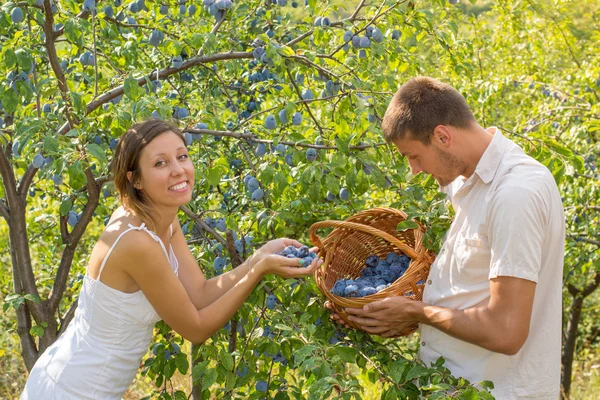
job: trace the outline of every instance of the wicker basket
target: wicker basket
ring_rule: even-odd
[[[315,279],[318,287],[333,306],[335,312],[341,316],[348,325],[357,328],[348,318],[345,308],[360,308],[371,302],[394,296],[406,296],[418,301],[422,299],[423,284],[418,282],[427,280],[430,267],[435,257],[434,253],[424,248],[422,241],[425,230],[421,224],[419,228],[402,231],[397,230],[397,224],[407,219],[405,212],[391,208],[375,208],[363,211],[342,221],[328,220],[315,223],[310,228],[309,232],[312,243],[319,248],[319,255],[324,261],[321,267],[315,271]],[[408,270],[387,288],[375,294],[358,298],[348,298],[335,295],[329,292],[338,279],[348,277],[357,278],[365,266],[365,259],[370,255],[374,254],[381,258],[385,258],[389,252],[402,253],[411,259]],[[317,230],[331,227],[335,228],[324,240],[317,235]],[[405,329],[400,335],[408,335],[418,328],[414,325]]]

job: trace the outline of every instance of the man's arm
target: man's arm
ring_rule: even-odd
[[[536,283],[524,279],[502,276],[490,280],[490,299],[485,303],[463,310],[456,310],[430,305],[398,296],[371,303],[360,309],[347,309],[352,321],[356,322],[367,332],[387,337],[397,336],[404,328],[417,322],[434,327],[449,335],[492,351],[512,355],[519,351],[528,337]]]
[[[492,351],[512,355],[517,353],[524,344],[528,336],[536,284],[535,282],[513,277],[499,277],[490,280],[490,298],[487,303],[463,310],[455,310],[439,307],[426,305],[421,302],[415,304],[417,321],[432,326],[452,336]]]

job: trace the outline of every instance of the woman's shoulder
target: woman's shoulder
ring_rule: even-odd
[[[109,243],[115,243],[119,236],[126,232],[128,233],[123,235],[120,241],[127,242],[138,241],[140,246],[149,243],[146,239],[147,238],[153,241],[151,237],[144,231],[142,222],[138,217],[127,211],[121,206],[113,212],[104,230],[101,235],[100,240]]]
[[[149,234],[140,229],[130,229],[131,227],[136,228],[140,227],[143,223],[135,216],[120,207],[113,212],[107,225],[101,234],[96,245],[91,253],[88,268],[91,269],[90,274],[95,279],[101,272],[101,264],[106,262],[106,270],[109,275],[111,270],[117,270],[113,267],[133,264],[144,263],[144,260],[155,255],[153,248],[157,245]],[[111,279],[106,277],[104,272],[104,279]]]

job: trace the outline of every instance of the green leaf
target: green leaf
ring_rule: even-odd
[[[77,190],[82,188],[86,183],[87,180],[82,166],[80,161],[78,160],[69,167],[67,171],[69,178],[69,182],[70,186]]]
[[[12,113],[16,110],[19,103],[19,95],[15,91],[10,88],[7,88],[2,95],[0,99],[4,108],[7,113]]]
[[[179,390],[177,391],[176,391],[174,396],[174,400],[187,400],[188,398],[184,391]]]
[[[208,170],[207,179],[209,184],[213,186],[215,186],[220,182],[222,174],[220,168],[211,168]]]
[[[398,384],[402,383],[402,376],[404,372],[405,368],[406,361],[402,360],[396,360],[390,365],[389,374],[392,379],[394,383]]]
[[[275,187],[277,195],[281,194],[288,184],[287,177],[286,175],[278,171],[275,175],[274,179]]]
[[[187,372],[189,367],[189,362],[185,353],[178,353],[175,359],[176,366],[180,373],[184,375],[188,373]]]
[[[571,150],[564,146],[553,140],[544,140],[544,143],[550,148],[556,152],[564,156],[569,158],[573,157],[573,153]]]
[[[585,165],[583,157],[579,156],[575,156],[569,159],[572,162],[573,166],[577,172],[577,173],[582,174],[585,172]]]
[[[204,387],[208,388],[214,384],[217,381],[218,377],[218,373],[216,369],[209,369],[205,374],[203,378],[202,383]]]
[[[337,346],[332,348],[335,353],[344,361],[349,363],[353,363],[356,362],[356,358],[358,354],[358,352],[355,348],[349,347],[348,347]]]
[[[124,82],[124,94],[133,101],[137,101],[140,96],[144,93],[144,89],[139,86],[138,80],[132,77],[127,77]]]
[[[30,333],[32,336],[36,336],[41,337],[44,335],[44,328],[39,325],[35,325],[30,329]]]
[[[81,26],[78,24],[77,19],[70,18],[65,21],[64,32],[66,37],[71,43],[76,43],[79,48],[83,47],[83,35],[81,30]]]
[[[494,389],[494,385],[492,381],[484,380],[486,381],[481,381],[480,384],[483,388],[490,389]]]
[[[27,72],[30,71],[33,65],[33,60],[29,52],[24,49],[18,49],[15,54],[16,54],[17,59],[17,63],[20,69]]]
[[[84,101],[83,100],[82,95],[76,92],[71,92],[71,96],[73,101],[73,105],[78,114],[84,115],[86,112],[86,105]]]
[[[101,146],[94,143],[91,143],[86,146],[88,152],[94,156],[94,157],[103,164],[109,163],[108,162],[104,149]]]
[[[476,388],[470,387],[466,389],[461,393],[459,395],[457,398],[461,400],[477,400],[479,399]]]
[[[234,361],[232,356],[228,351],[224,350],[225,351],[221,351],[219,355],[219,359],[221,364],[227,371],[231,371],[233,369]]]
[[[405,231],[409,229],[417,229],[419,226],[416,222],[408,220],[406,220],[399,223],[398,222],[397,229],[399,231]]]
[[[164,375],[166,379],[170,379],[173,376],[176,369],[176,366],[174,362],[168,362],[165,366],[163,370]]]
[[[406,381],[411,381],[416,378],[427,375],[428,373],[428,369],[418,364],[414,364],[410,369],[406,377]]]
[[[44,139],[44,143],[43,148],[46,153],[55,153],[59,151],[59,149],[60,145],[58,140],[52,136],[50,135],[46,135]]]
[[[15,52],[9,47],[4,47],[2,57],[2,62],[5,68],[10,69],[14,67],[17,63],[17,58]]]
[[[41,300],[37,294],[26,294],[22,297],[25,299],[29,301],[31,301],[35,303],[40,303],[41,301]],[[43,324],[47,324],[44,322],[43,321],[42,326],[46,326]]]
[[[277,330],[288,331],[293,331],[293,330],[290,326],[280,323],[276,324],[275,324],[274,328],[279,329]]]
[[[290,57],[295,55],[294,50],[287,46],[282,46],[278,48],[277,51],[281,56],[286,57]]]
[[[193,381],[196,382],[200,380],[205,371],[207,366],[208,366],[209,362],[208,360],[200,362],[193,367],[192,372]]]
[[[66,216],[73,206],[73,202],[70,199],[66,199],[68,200],[63,201],[60,206],[60,215],[64,217],[65,216]]]

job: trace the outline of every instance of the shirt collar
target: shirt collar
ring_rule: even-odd
[[[484,183],[487,184],[493,179],[497,171],[502,158],[506,150],[508,141],[502,134],[498,128],[493,127],[488,130],[493,134],[492,139],[479,161],[476,167],[475,172]]]

